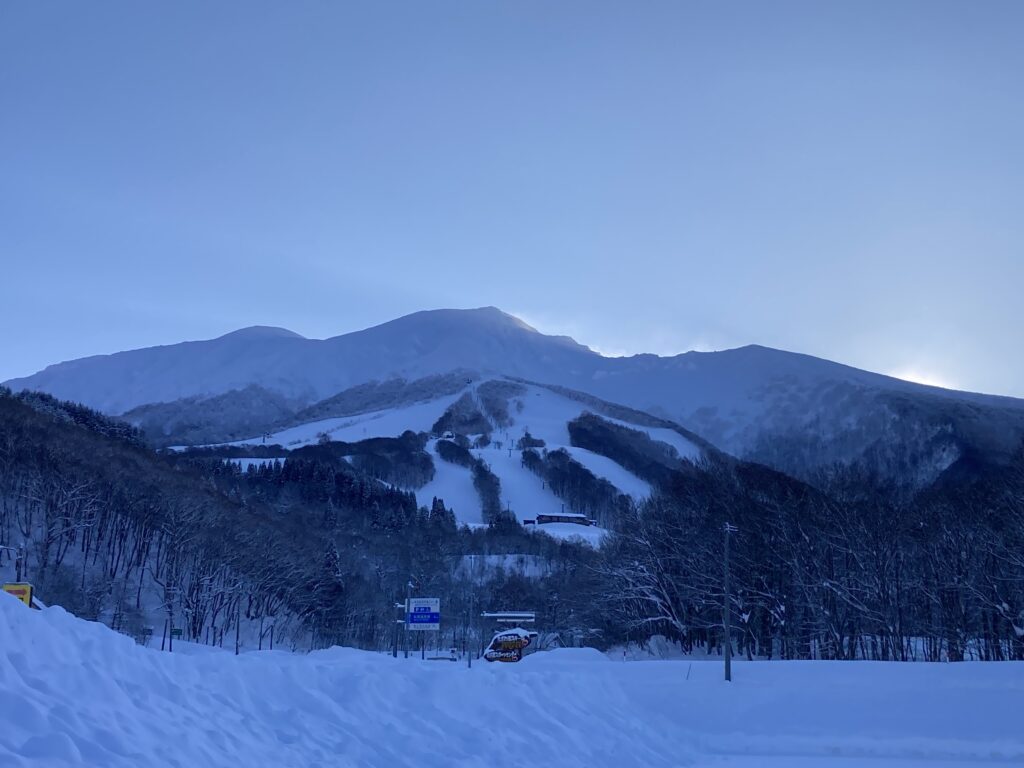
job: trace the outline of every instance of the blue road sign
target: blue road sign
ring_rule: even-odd
[[[406,625],[409,630],[438,630],[440,623],[440,598],[410,598],[407,603],[406,610]]]
[[[440,621],[440,613],[412,613],[408,615],[407,622],[413,624],[438,624]]]

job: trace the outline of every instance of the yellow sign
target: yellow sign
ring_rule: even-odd
[[[519,662],[523,656],[523,649],[531,644],[531,635],[517,631],[508,631],[495,635],[484,654],[484,658],[488,661],[511,662]]]
[[[13,595],[30,607],[32,606],[32,598],[33,588],[31,584],[27,583],[5,583],[2,587],[3,591]]]

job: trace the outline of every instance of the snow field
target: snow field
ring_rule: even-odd
[[[9,596],[0,595],[0,765],[18,768],[60,768],[64,766],[216,768],[223,766],[311,768],[346,767],[490,768],[548,766],[613,768],[685,766],[887,768],[1018,765],[1024,762],[1024,731],[1020,726],[1020,703],[1024,698],[1024,663],[908,664],[857,662],[736,662],[733,684],[722,683],[720,663],[675,661],[621,662],[584,648],[534,654],[518,664],[423,662],[339,648],[304,655],[282,652],[170,654],[144,649],[102,625],[78,620],[57,607],[32,612]]]
[[[320,433],[327,433],[331,440],[353,442],[376,437],[396,437],[408,430],[416,432],[429,432],[435,421],[460,395],[454,395],[398,408],[376,411],[350,416],[325,419],[296,426],[272,434],[265,441],[267,445],[277,444],[290,449],[318,442]],[[233,446],[263,444],[262,437],[226,443]]]
[[[526,393],[510,399],[510,414],[514,423],[506,429],[496,431],[492,438],[503,443],[503,449],[492,447],[471,451],[488,463],[501,482],[502,505],[509,504],[520,520],[533,519],[537,514],[562,512],[562,501],[542,485],[541,479],[521,465],[520,451],[513,449],[510,457],[508,448],[528,430],[534,437],[544,439],[547,451],[563,449],[596,476],[607,480],[621,492],[641,501],[651,495],[652,489],[648,483],[608,458],[584,449],[571,446],[567,424],[588,409],[584,404],[541,387],[526,385]],[[406,430],[427,432],[448,407],[464,393],[460,392],[427,402],[354,416],[321,420],[283,430],[270,436],[266,442],[292,448],[315,443],[324,432],[333,440],[354,442],[372,437],[396,437]],[[435,465],[435,478],[416,492],[418,504],[429,506],[433,497],[441,498],[454,512],[458,521],[470,525],[483,525],[481,504],[468,469],[445,462],[437,453],[435,440],[427,446]],[[609,417],[612,422],[648,432],[652,438],[672,445],[682,457],[694,458],[700,456],[700,449],[672,430],[640,426]],[[565,524],[547,524],[537,529],[559,538],[579,538],[596,545],[606,533],[601,529]],[[242,466],[274,460],[236,459]],[[229,445],[255,444],[256,440],[243,440]]]

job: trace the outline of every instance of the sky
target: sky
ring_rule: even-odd
[[[689,2],[247,2],[0,2],[0,381],[85,355],[214,336],[253,324],[284,326],[309,337],[330,337],[426,308],[498,306],[548,333],[564,333],[607,354],[720,349],[757,343],[955,388],[1024,396],[1024,45],[1024,2],[1011,1]]]

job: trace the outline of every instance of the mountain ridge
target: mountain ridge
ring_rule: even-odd
[[[10,388],[38,390],[115,415],[152,405],[180,404],[172,418],[187,421],[190,409],[211,398],[226,396],[224,409],[264,408],[300,410],[361,385],[399,380],[412,381],[464,371],[470,376],[504,376],[565,387],[672,420],[737,457],[757,460],[804,478],[825,467],[859,461],[868,455],[883,470],[908,445],[925,479],[933,478],[970,449],[1001,460],[1024,444],[1024,400],[1003,396],[962,392],[913,383],[805,354],[788,352],[756,344],[715,352],[688,352],[669,357],[645,354],[628,357],[607,357],[567,337],[549,336],[493,306],[467,310],[429,310],[408,315],[366,329],[324,339],[307,339],[284,329],[257,326],[213,339],[129,351],[59,363],[31,376],[6,382]],[[250,400],[230,403],[236,391]],[[253,385],[270,395],[253,397]]]
[[[895,388],[974,398],[995,399],[1024,407],[1024,399],[1007,395],[960,390],[910,381],[886,374],[871,371],[819,356],[775,348],[756,343],[710,351],[691,350],[671,355],[643,352],[620,356],[603,355],[569,336],[543,333],[520,319],[493,306],[471,309],[444,309],[422,310],[358,330],[338,334],[320,339],[307,337],[284,327],[261,325],[247,326],[212,338],[185,340],[180,342],[91,355],[51,364],[32,374],[7,380],[2,384],[16,390],[20,388],[48,390],[34,385],[49,374],[67,370],[114,358],[152,351],[185,348],[189,345],[207,345],[219,342],[250,342],[255,341],[308,343],[312,345],[330,345],[356,338],[373,338],[391,332],[409,333],[417,331],[416,324],[425,321],[444,326],[434,331],[458,331],[458,326],[467,320],[478,322],[478,328],[486,332],[522,332],[578,352],[614,368],[624,361],[659,365],[686,365],[713,356],[733,355],[745,357],[744,364],[749,364],[752,358],[780,357],[791,360],[797,359],[819,366],[834,366],[856,377],[883,380]],[[192,393],[192,395],[213,395],[227,390]],[[170,401],[147,400],[136,405]],[[108,412],[113,409],[100,407]]]

